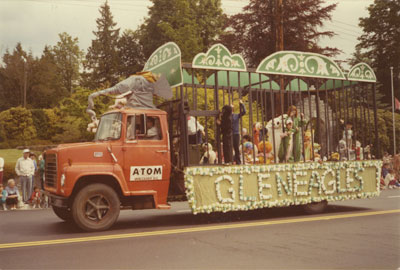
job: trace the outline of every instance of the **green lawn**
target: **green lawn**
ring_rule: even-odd
[[[14,166],[18,158],[22,157],[22,150],[14,149],[0,149],[0,157],[2,157],[4,159],[5,163],[5,165],[10,164]],[[33,151],[38,157],[40,154],[40,152]]]
[[[14,149],[0,149],[0,157],[2,157],[3,158],[5,162],[3,180],[3,184],[5,184],[7,179],[13,178],[16,179],[15,169],[15,165],[18,158],[22,157],[22,150]],[[37,156],[40,155],[40,152],[34,151],[34,152]]]
[[[19,157],[22,157],[22,151],[17,149],[0,149],[0,158],[1,156],[4,160],[6,165],[9,164],[13,164],[14,166],[16,162]]]

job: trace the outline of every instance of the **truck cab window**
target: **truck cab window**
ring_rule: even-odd
[[[141,115],[128,116],[127,123],[127,131],[126,136],[127,140],[132,140],[136,139],[143,140],[161,140],[162,137],[160,121],[158,117],[148,116],[147,117],[143,114],[139,114]]]
[[[157,117],[152,117],[148,116],[146,119],[146,134],[144,139],[151,140],[160,140],[161,138],[161,134],[159,118]]]
[[[121,114],[119,113],[111,113],[103,116],[102,117],[100,121],[98,129],[95,137],[95,141],[110,140],[120,139],[121,129]]]
[[[127,129],[126,136],[127,140],[132,140],[136,139],[135,132],[135,116],[128,116],[127,123]]]

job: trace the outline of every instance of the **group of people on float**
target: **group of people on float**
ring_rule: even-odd
[[[221,149],[222,163],[227,164],[268,164],[278,162],[323,161],[330,160],[334,161],[371,159],[370,146],[362,148],[360,143],[354,136],[351,123],[340,120],[342,137],[338,144],[337,151],[332,153],[330,157],[321,157],[320,152],[321,146],[313,140],[315,130],[311,131],[308,122],[303,113],[299,113],[295,105],[289,106],[287,114],[284,114],[279,117],[281,123],[279,133],[274,134],[274,139],[267,129],[259,121],[253,124],[252,136],[248,133],[247,129],[242,128],[241,133],[239,126],[240,118],[246,114],[246,109],[241,99],[239,102],[239,112],[235,113],[233,105],[224,105],[217,120],[217,125],[220,130],[221,138]],[[217,154],[210,143],[207,142],[202,144],[203,155],[199,164],[214,164],[218,163]],[[189,139],[195,136],[198,144],[204,134],[204,127],[191,115],[188,123],[189,135]]]

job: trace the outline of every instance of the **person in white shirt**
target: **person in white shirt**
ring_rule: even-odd
[[[199,144],[202,142],[201,137],[201,135],[205,136],[204,127],[197,121],[195,117],[191,116],[188,116],[188,120],[187,124],[188,126],[188,130],[189,144]]]
[[[24,202],[27,203],[30,198],[30,194],[32,193],[32,176],[33,176],[35,172],[35,168],[34,163],[29,157],[30,153],[30,149],[24,149],[23,152],[23,157],[19,158],[17,161],[15,168],[16,173],[19,177],[22,188],[22,197]]]
[[[3,180],[3,176],[4,164],[4,160],[1,156],[0,158],[0,184],[2,184]]]

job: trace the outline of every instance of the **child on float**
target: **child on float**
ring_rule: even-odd
[[[215,164],[216,162],[217,157],[216,153],[213,149],[212,145],[209,143],[204,143],[202,146],[204,153],[200,161],[200,164]]]
[[[250,164],[254,163],[253,153],[257,160],[258,153],[258,149],[257,146],[252,143],[252,139],[249,135],[245,135],[242,139],[242,146],[241,144],[239,148],[240,156],[241,160],[243,155],[245,159],[244,164]],[[251,156],[250,154],[251,151]],[[246,156],[247,153],[247,157]]]
[[[292,153],[293,151],[293,135],[295,131],[293,128],[293,121],[289,118],[285,121],[286,127],[285,132],[281,134],[281,142],[279,148],[278,156],[279,158],[279,162],[293,162],[294,160]]]

